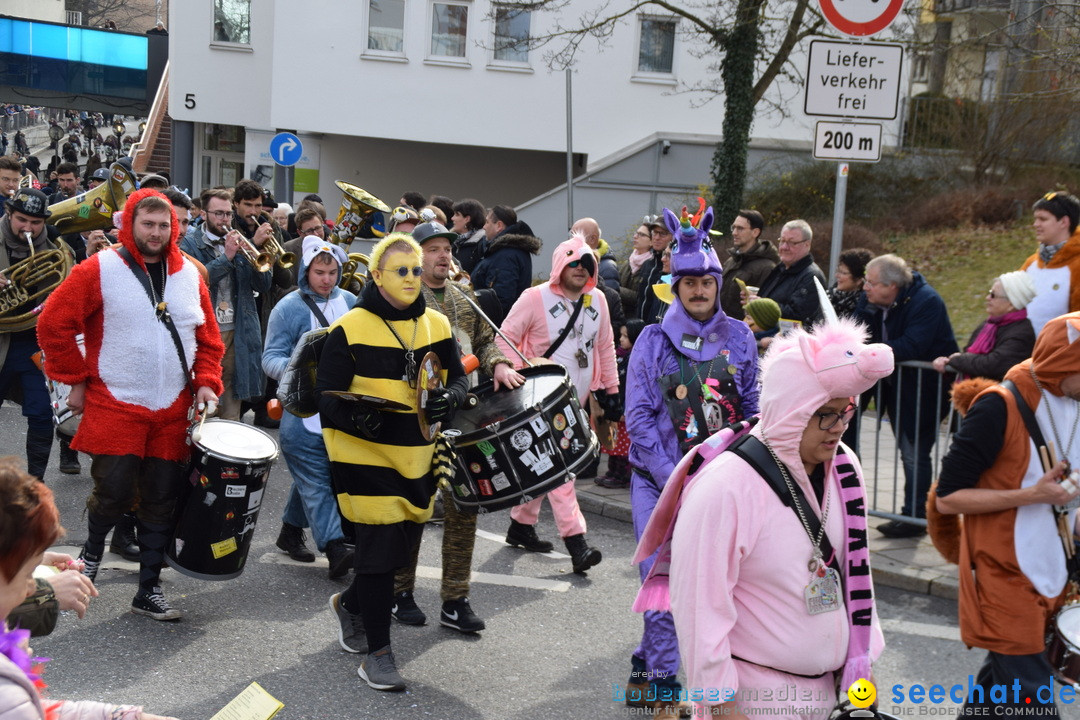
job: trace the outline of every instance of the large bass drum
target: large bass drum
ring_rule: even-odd
[[[575,474],[588,466],[598,455],[598,444],[565,369],[551,364],[520,370],[527,380],[521,387],[495,392],[492,381],[482,384],[473,391],[480,401],[474,408],[460,410],[444,434],[452,439],[457,453],[457,472],[452,485],[452,500],[461,511],[472,514],[494,511],[525,503],[575,478]]]
[[[191,443],[193,468],[189,485],[177,506],[178,510],[176,527],[166,549],[166,562],[184,575],[206,580],[226,580],[239,576],[244,569],[270,470],[278,455],[278,445],[270,435],[254,427],[235,421],[212,419],[203,422],[198,440]]]

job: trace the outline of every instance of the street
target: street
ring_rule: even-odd
[[[51,658],[45,676],[51,697],[145,704],[149,711],[190,720],[206,720],[254,680],[285,705],[278,717],[287,720],[338,718],[464,718],[631,717],[628,707],[612,700],[613,686],[626,683],[630,656],[640,636],[641,622],[629,609],[638,585],[637,570],[628,564],[634,547],[631,525],[588,514],[590,542],[603,550],[605,560],[586,577],[575,576],[560,544],[552,556],[537,556],[504,545],[507,512],[480,517],[471,602],[488,627],[480,636],[466,636],[439,626],[438,568],[442,527],[429,525],[425,531],[415,598],[428,617],[427,627],[392,626],[393,647],[409,690],[396,694],[372,691],[355,674],[361,657],[341,651],[327,599],[346,584],[328,579],[324,557],[312,566],[293,562],[274,547],[289,483],[284,462],[280,459],[274,467],[244,574],[225,583],[194,580],[168,568],[163,574],[163,590],[173,605],[186,612],[183,621],[163,624],[128,612],[135,587],[136,565],[109,554],[97,581],[101,593],[82,621],[72,613],[63,614],[53,635],[34,641],[35,654]],[[965,649],[958,639],[955,602],[879,587],[878,606],[888,645],[875,670],[881,709],[902,716],[955,714],[955,704],[890,704],[893,685],[934,685],[966,684],[982,662],[984,651]],[[63,476],[56,470],[56,447],[45,481],[55,492],[68,535],[60,544],[74,555],[84,538],[89,459],[82,455],[83,476]],[[25,425],[15,405],[0,407],[0,454],[21,454]],[[557,539],[549,509],[543,511],[538,532],[543,539]],[[1080,718],[1074,707],[1067,707],[1062,716]]]

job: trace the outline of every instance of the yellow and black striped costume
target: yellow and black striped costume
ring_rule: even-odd
[[[378,296],[373,283],[366,287],[360,304],[332,325],[320,359],[316,391],[343,390],[385,398],[408,405],[409,411],[381,411],[381,429],[374,439],[365,438],[349,419],[357,405],[334,398],[323,398],[320,403],[323,431],[339,504],[345,517],[353,522],[369,525],[390,525],[403,522],[423,523],[431,516],[435,485],[432,469],[434,443],[425,440],[420,431],[416,409],[416,390],[405,380],[406,351],[387,325],[388,321],[405,344],[412,344],[415,318],[415,357],[417,365],[429,350],[437,354],[443,366],[443,383],[466,382],[460,356],[446,316],[426,308],[422,298],[405,310],[396,310]]]

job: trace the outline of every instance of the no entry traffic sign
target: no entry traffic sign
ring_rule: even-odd
[[[863,37],[873,35],[887,28],[897,17],[902,7],[903,0],[820,0],[821,11],[828,23],[840,32],[850,36]]]

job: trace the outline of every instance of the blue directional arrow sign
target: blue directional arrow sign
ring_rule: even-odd
[[[272,158],[278,165],[287,166],[294,166],[301,158],[303,153],[303,149],[301,141],[295,134],[287,132],[280,132],[271,139],[270,146],[270,153]]]

